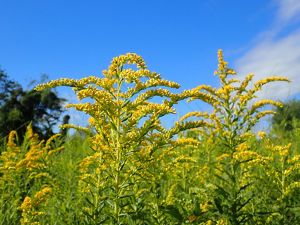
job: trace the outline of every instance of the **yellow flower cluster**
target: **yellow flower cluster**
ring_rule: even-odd
[[[271,110],[266,110],[259,112],[255,114],[253,120],[253,124],[256,124],[256,121],[258,121],[262,118],[268,115],[272,115],[276,114],[276,112]]]
[[[262,100],[255,102],[252,106],[250,110],[250,114],[251,114],[257,111],[258,109],[267,105],[271,105],[279,107],[282,107],[283,106],[281,102],[276,101],[272,100]]]
[[[201,117],[205,118],[209,118],[209,114],[206,112],[202,112],[197,111],[193,112],[190,112],[181,117],[179,121],[183,121],[192,117],[198,117],[202,118]]]
[[[138,55],[134,53],[128,53],[124,55],[123,55],[113,58],[112,62],[107,71],[103,71],[104,76],[111,78],[117,76],[122,71],[123,67],[127,64],[134,64],[140,69],[145,69],[147,68],[145,63],[141,56]]]
[[[228,64],[229,63],[225,61],[223,56],[223,52],[220,48],[220,50],[218,50],[218,68],[215,72],[216,75],[218,75],[222,83],[223,84],[227,84],[226,79],[228,75],[235,75],[236,73],[237,72],[227,66]]]
[[[257,133],[258,137],[261,137],[259,138],[263,139],[267,136],[266,132],[262,131],[260,131]]]
[[[239,86],[237,94],[241,94],[242,92],[246,91],[246,87],[247,88],[249,84],[252,80],[254,76],[254,75],[255,74],[251,73],[247,75],[245,79],[241,82],[240,86]]]
[[[112,101],[113,96],[106,91],[104,90],[100,90],[94,87],[88,87],[85,89],[83,89],[77,92],[77,96],[79,100],[90,97],[90,98],[94,98],[99,102],[104,102],[108,101],[110,104]]]
[[[175,147],[184,146],[182,147],[191,146],[199,146],[200,144],[201,143],[197,140],[193,138],[180,138],[176,139],[176,140],[172,142],[172,146],[174,147],[177,146]]]
[[[52,191],[53,190],[49,187],[44,187],[43,189],[37,192],[33,198],[26,196],[22,203],[20,208],[22,211],[21,225],[25,225],[40,224],[38,221],[39,216],[43,215],[46,213],[38,210],[41,208],[41,204],[46,202],[47,200],[47,195],[49,195]]]
[[[10,132],[8,138],[7,147],[12,148],[16,147],[17,145],[15,144],[15,140],[17,136],[16,130],[15,132],[14,130]]]
[[[140,78],[145,77],[145,78],[156,79],[161,79],[159,74],[155,72],[151,72],[150,70],[146,69],[132,70],[134,69],[122,69],[119,76],[124,79],[125,79],[125,81],[129,83],[134,82],[139,82]]]
[[[200,208],[202,213],[208,212],[210,207],[212,206],[207,202],[204,203],[200,204]]]
[[[21,208],[23,211],[27,211],[31,209],[32,207],[32,199],[30,197],[26,196],[24,199],[22,205],[21,203]]]
[[[53,179],[49,173],[49,169],[48,160],[50,160],[54,153],[61,151],[64,147],[59,147],[53,148],[52,143],[57,140],[59,135],[55,135],[48,139],[46,143],[39,140],[38,135],[34,133],[31,124],[29,124],[26,131],[23,144],[19,145],[15,142],[16,132],[14,131],[10,133],[8,142],[6,146],[6,150],[0,155],[0,159],[1,163],[0,170],[1,177],[0,182],[0,189],[1,193],[5,193],[2,197],[3,200],[7,197],[6,201],[11,201],[12,195],[8,192],[6,197],[6,191],[12,189],[17,198],[13,204],[18,204],[19,208],[22,212],[21,224],[38,224],[38,217],[45,213],[37,209],[43,206],[42,203],[47,201],[47,197],[51,191],[50,184],[53,184]],[[19,180],[22,176],[22,182],[24,186],[30,188],[27,192],[27,196],[23,197],[19,196],[19,192],[23,194],[24,190],[20,190]],[[36,188],[41,191],[35,192]]]
[[[224,60],[223,56],[223,52],[220,48],[218,51],[218,70],[216,73],[218,73],[218,71],[222,71],[223,71],[227,68],[227,64],[229,64]]]
[[[236,148],[237,151],[242,152],[240,151],[245,151],[249,149],[249,147],[246,143],[243,143],[239,144]]]
[[[274,77],[270,77],[260,80],[254,84],[254,90],[256,91],[261,90],[262,86],[264,86],[266,84],[271,83],[269,82],[282,81],[289,82],[289,79],[285,78],[287,77],[276,76],[272,76]]]
[[[78,82],[74,79],[64,78],[60,78],[62,79],[54,80],[44,84],[40,84],[35,87],[36,92],[37,91],[41,91],[45,89],[50,88],[56,87],[61,85],[70,86],[76,86],[76,85]]]
[[[226,85],[225,85],[219,89],[217,90],[216,95],[220,98],[222,98],[224,95],[224,98],[228,98],[230,97],[230,93],[232,93],[232,91],[236,89],[236,88],[229,84],[228,84]]]

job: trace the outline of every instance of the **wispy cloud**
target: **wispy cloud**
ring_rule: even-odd
[[[246,76],[249,72],[254,72],[256,80],[264,78],[271,75],[283,75],[287,77],[291,80],[291,84],[281,83],[271,84],[261,93],[259,97],[264,98],[279,99],[284,100],[297,94],[300,93],[300,29],[295,29],[284,35],[280,34],[287,26],[295,22],[300,16],[300,0],[276,0],[275,2],[278,7],[277,13],[274,19],[274,26],[270,27],[263,35],[259,34],[260,38],[258,42],[251,47],[240,59],[236,61],[236,67],[241,77]]]
[[[298,0],[277,0],[276,3],[277,3],[279,7],[277,17],[279,18],[277,18],[279,22],[287,22],[293,19],[299,19],[300,15],[299,13],[300,11],[300,1]]]

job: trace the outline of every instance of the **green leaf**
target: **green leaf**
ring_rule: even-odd
[[[224,210],[223,212],[223,206],[222,208],[221,202],[222,202],[220,198],[216,197],[218,198],[214,198],[214,202],[220,214],[223,214]]]
[[[167,206],[161,206],[160,208],[165,212],[171,216],[179,222],[182,222],[183,220],[184,219],[179,210],[175,205],[169,205]]]

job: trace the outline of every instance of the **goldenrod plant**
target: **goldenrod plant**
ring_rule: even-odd
[[[265,133],[259,132],[259,136],[261,140],[262,149],[261,153],[266,159],[266,163],[262,171],[260,171],[260,187],[256,187],[260,189],[260,198],[256,205],[263,212],[265,212],[265,220],[263,220],[264,224],[296,224],[300,223],[300,184],[299,180],[300,174],[300,162],[299,164],[300,155],[297,149],[293,148],[292,143],[284,144],[278,144],[277,141],[267,136]]]
[[[67,105],[90,115],[90,129],[71,125],[64,126],[78,129],[85,132],[91,136],[91,148],[94,153],[83,159],[79,166],[81,173],[81,184],[80,188],[86,201],[83,210],[87,223],[92,224],[106,223],[119,224],[128,223],[143,224],[147,221],[160,224],[165,222],[155,218],[156,213],[151,210],[160,209],[158,205],[153,206],[151,202],[147,202],[147,195],[154,191],[151,187],[158,175],[150,166],[156,161],[160,159],[156,153],[164,147],[167,152],[173,145],[188,144],[191,139],[174,139],[177,134],[184,130],[197,127],[204,126],[206,122],[202,121],[176,122],[172,128],[166,130],[161,122],[161,118],[169,114],[175,113],[173,106],[182,100],[190,96],[191,91],[186,91],[180,94],[173,94],[170,89],[179,88],[179,84],[161,78],[159,74],[148,70],[144,61],[139,55],[129,53],[114,58],[108,69],[103,71],[103,77],[92,76],[78,80],[64,78],[37,86],[36,90],[61,86],[71,86],[80,100],[87,98],[91,100],[84,103],[71,104]]]
[[[249,141],[253,136],[251,129],[266,115],[274,114],[274,111],[262,108],[267,105],[282,106],[280,102],[272,100],[259,100],[255,102],[258,93],[263,86],[271,82],[280,81],[289,81],[284,77],[280,77],[276,76],[257,81],[251,86],[250,84],[254,75],[250,74],[243,80],[238,80],[233,77],[236,73],[234,70],[228,67],[228,63],[224,60],[222,50],[218,50],[218,68],[215,73],[219,77],[221,88],[215,88],[205,85],[201,85],[193,89],[205,94],[207,98],[199,98],[213,107],[213,111],[210,115],[200,112],[191,112],[182,119],[195,118],[207,118],[214,130],[208,130],[209,134],[218,142],[220,150],[217,152],[214,170],[214,189],[213,204],[219,217],[231,224],[250,224],[256,211],[256,210],[249,206],[253,198],[258,197],[252,192],[251,187],[255,181],[255,173],[251,173],[254,168],[262,163],[265,159],[252,148]],[[192,100],[200,99],[196,96],[189,99]]]
[[[11,131],[9,135],[5,150],[0,156],[0,201],[1,205],[0,224],[37,224],[46,214],[43,208],[47,200],[47,196],[55,186],[55,180],[49,172],[51,158],[63,149],[63,147],[53,147],[52,144],[57,138],[58,134],[53,136],[46,142],[39,140],[37,134],[34,133],[30,124],[27,129],[23,143],[20,145],[17,144],[17,131]]]

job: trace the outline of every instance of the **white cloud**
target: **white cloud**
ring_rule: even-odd
[[[279,40],[273,41],[264,41],[258,44],[248,52],[240,59],[236,62],[238,72],[244,76],[250,72],[254,72],[256,80],[275,75],[288,77],[291,81],[290,85],[282,82],[278,83],[269,84],[264,90],[261,94],[261,97],[266,98],[278,98],[285,99],[300,92],[300,30],[290,35]]]
[[[278,14],[278,20],[282,22],[286,22],[296,18],[297,16],[299,19],[300,5],[300,1],[298,0],[278,0],[276,1],[279,7]]]
[[[274,27],[270,28],[269,32],[264,32],[265,35],[236,62],[236,68],[242,78],[252,71],[255,75],[255,81],[266,77],[276,75],[288,77],[291,81],[290,85],[284,82],[268,84],[258,97],[263,98],[279,99],[284,100],[297,94],[300,93],[300,30],[296,30],[287,34],[284,36],[277,37],[280,31],[282,31],[288,23],[291,23],[293,19],[300,15],[300,0],[277,0],[279,8],[277,14],[277,23]]]

